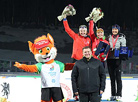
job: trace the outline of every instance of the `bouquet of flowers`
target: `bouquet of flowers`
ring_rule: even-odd
[[[90,19],[93,19],[94,23],[95,23],[102,18],[103,18],[104,14],[101,9],[102,8],[95,8],[97,7],[93,8],[92,12],[88,15],[90,16],[85,18],[85,19],[88,23]]]
[[[68,16],[72,16],[76,14],[76,10],[74,8],[70,3],[69,5],[65,7],[61,15],[57,17],[60,22],[64,17],[65,15]]]

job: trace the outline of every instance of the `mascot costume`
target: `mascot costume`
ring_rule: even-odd
[[[57,54],[57,50],[55,46],[54,48],[54,40],[50,34],[47,34],[47,36],[44,35],[35,39],[34,41],[34,45],[32,42],[28,41],[29,45],[29,48],[32,53],[33,53],[35,58],[38,63],[34,65],[31,65],[21,64],[17,62],[15,62],[14,66],[18,67],[18,68],[23,70],[27,72],[32,72],[40,74],[41,78],[42,89],[41,90],[41,102],[52,102],[52,99],[55,102],[62,102],[63,97],[63,93],[60,84],[60,72],[64,72],[64,70],[72,70],[74,63],[67,63],[65,64],[61,62],[54,60],[55,59]]]

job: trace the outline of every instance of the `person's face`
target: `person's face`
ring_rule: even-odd
[[[83,28],[79,30],[79,34],[82,36],[86,36],[87,34],[87,29],[83,29]]]
[[[87,49],[83,49],[83,56],[87,58],[88,59],[90,59],[92,55],[92,52],[90,48],[85,48]]]
[[[112,28],[112,33],[113,35],[117,35],[119,31],[117,30],[119,29],[114,28],[113,30]]]
[[[99,38],[103,38],[104,36],[104,32],[100,31],[98,32],[97,33],[97,37]]]

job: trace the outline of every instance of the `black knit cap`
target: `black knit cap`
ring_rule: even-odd
[[[118,29],[119,32],[120,30],[120,26],[116,24],[112,26],[112,29]]]

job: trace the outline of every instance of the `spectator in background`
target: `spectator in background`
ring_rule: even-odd
[[[100,102],[100,93],[101,95],[104,91],[105,87],[105,83],[106,77],[104,68],[101,62],[98,60],[92,57],[92,52],[90,47],[87,46],[83,48],[83,58],[80,60],[76,61],[74,66],[73,69],[71,76],[73,92],[75,95],[79,95],[80,100],[78,101],[83,102]]]
[[[111,82],[111,100],[121,99],[122,95],[122,87],[121,72],[121,59],[118,58],[120,57],[115,57],[114,54],[115,49],[120,49],[121,46],[126,46],[126,39],[124,34],[120,33],[120,26],[116,24],[112,26],[112,35],[109,35],[109,38],[108,38],[110,45],[111,48],[109,54],[107,61],[107,64],[110,78]]]

